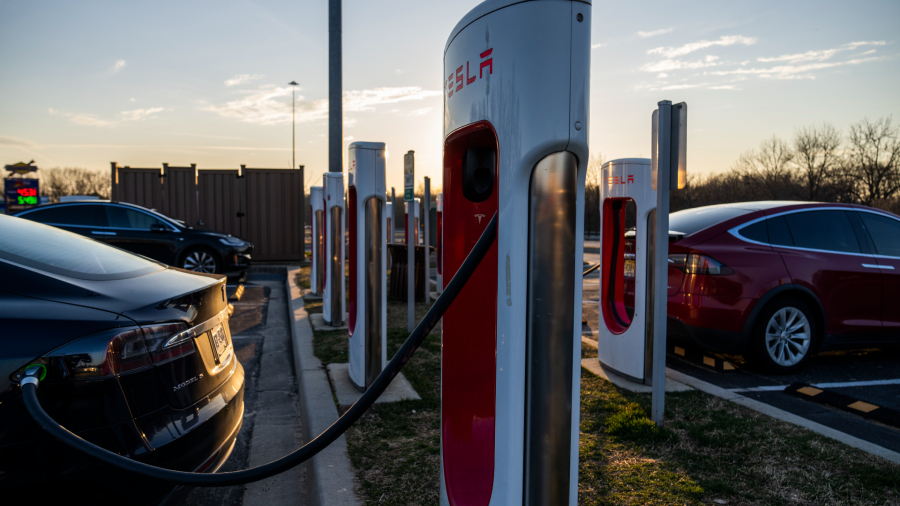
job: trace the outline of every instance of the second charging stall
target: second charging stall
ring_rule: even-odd
[[[387,223],[385,181],[385,143],[355,142],[350,145],[348,161],[349,167],[347,199],[349,234],[349,310],[348,317],[349,345],[349,372],[351,381],[358,390],[365,391],[387,364],[386,340],[387,252]]]

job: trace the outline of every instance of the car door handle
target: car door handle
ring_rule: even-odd
[[[862,264],[862,266],[868,268],[881,269],[890,270],[894,270],[894,267],[889,265],[864,264]]]
[[[94,235],[113,236],[117,236],[115,232],[97,231],[93,231],[91,233]]]

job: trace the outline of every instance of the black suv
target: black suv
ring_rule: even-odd
[[[183,222],[165,216],[153,210],[127,203],[93,200],[46,205],[18,213],[18,217],[54,226],[139,254],[166,264],[197,272],[219,274],[235,277],[243,275],[251,264],[252,244],[230,235],[188,227]]]

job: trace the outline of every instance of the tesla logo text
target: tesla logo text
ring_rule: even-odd
[[[204,376],[201,374],[197,377],[195,377],[185,381],[173,387],[173,392],[178,390],[184,387],[197,381]]]
[[[487,215],[481,214],[478,214],[474,215],[478,218],[478,222],[481,223],[482,218],[486,216]]]
[[[633,184],[634,182],[634,175],[627,175],[627,181],[625,176],[616,176],[606,177],[606,184],[612,186],[612,185]]]
[[[468,60],[464,65],[460,65],[455,72],[449,75],[447,84],[448,98],[453,96],[454,93],[462,90],[464,86],[470,85],[480,78],[484,78],[485,70],[487,68],[487,74],[492,74],[492,58],[489,58],[492,52],[492,48],[480,53],[481,60],[477,73],[470,74],[470,63]],[[465,75],[462,74],[465,68]]]

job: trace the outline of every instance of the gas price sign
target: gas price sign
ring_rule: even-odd
[[[39,179],[7,178],[5,184],[6,214],[12,214],[35,207],[39,204]]]

